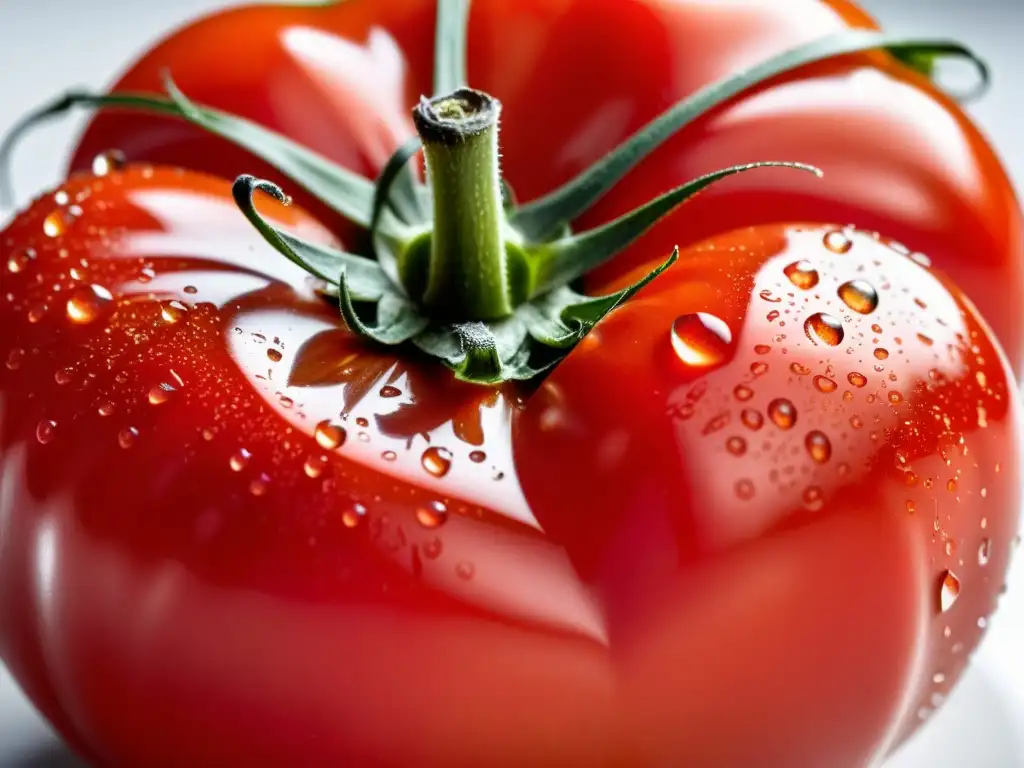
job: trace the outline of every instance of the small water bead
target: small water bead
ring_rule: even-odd
[[[146,284],[156,277],[156,273],[155,270],[149,267],[143,267],[140,271],[136,278],[139,283]]]
[[[436,560],[441,554],[443,550],[443,544],[440,539],[435,537],[429,541],[425,542],[422,547],[423,554],[427,559]]]
[[[738,498],[745,501],[752,499],[755,496],[756,490],[752,481],[748,479],[741,479],[735,483],[735,492]]]
[[[833,380],[825,376],[817,375],[814,379],[814,383],[817,389],[823,393],[830,394],[836,391],[838,387],[837,383]]]
[[[956,550],[956,543],[951,538],[945,542],[944,548],[945,554],[949,557],[953,556]]]
[[[421,458],[421,464],[426,471],[435,477],[443,477],[450,471],[452,463],[452,453],[447,448],[432,446],[424,451]]]
[[[875,358],[881,360],[889,359],[889,352],[884,348],[876,348],[873,353]]]
[[[991,555],[991,549],[992,543],[991,539],[986,538],[979,547],[978,554],[978,560],[979,566],[987,566],[990,561]]]
[[[385,450],[381,455],[382,459],[389,462],[393,462],[397,459],[397,455],[395,451],[391,450]]]
[[[229,465],[232,470],[236,472],[241,472],[248,464],[251,458],[251,454],[246,448],[241,448],[231,456],[229,460]]]
[[[174,386],[166,382],[163,382],[150,389],[147,396],[148,402],[152,405],[161,405],[167,402],[174,394],[178,390]]]
[[[487,457],[485,452],[480,450],[475,450],[469,453],[469,459],[475,463],[481,463],[485,461]]]
[[[127,450],[134,446],[139,436],[139,431],[134,427],[128,427],[121,430],[118,435],[118,443],[121,448]]]
[[[66,206],[70,202],[70,198],[68,194],[65,190],[59,190],[54,193],[54,202],[58,205],[62,206]]]
[[[324,455],[316,455],[307,458],[303,465],[304,474],[313,479],[318,478],[322,475],[328,464],[328,457]]]
[[[63,235],[76,218],[82,214],[82,210],[77,206],[72,206],[66,209],[59,209],[52,212],[44,219],[43,226],[43,233],[48,237],[53,238],[57,238]]]
[[[420,525],[426,528],[438,528],[446,522],[448,515],[448,510],[445,504],[439,501],[433,501],[425,505],[418,507],[416,511],[416,518]]]
[[[756,362],[751,364],[750,369],[751,373],[756,377],[759,377],[765,374],[769,369],[768,364],[763,362]]]
[[[268,348],[266,354],[270,361],[276,363],[281,361],[283,356],[281,351],[275,348]]]
[[[805,509],[814,512],[820,511],[824,506],[824,495],[822,489],[816,486],[810,486],[804,490],[802,498]]]
[[[811,374],[811,369],[799,363],[795,362],[791,364],[790,369],[795,375],[805,376]]]
[[[97,411],[100,416],[106,417],[112,415],[116,411],[116,407],[114,403],[109,401],[105,401],[98,406]]]
[[[457,577],[464,581],[472,580],[475,574],[475,566],[470,562],[464,561],[457,564],[455,568],[455,573]]]
[[[749,408],[742,411],[741,416],[742,423],[750,429],[755,431],[759,430],[763,426],[764,418],[760,412]]]
[[[17,249],[8,257],[7,264],[7,268],[9,272],[16,274],[24,271],[31,261],[33,261],[37,255],[35,250],[31,248]]]
[[[791,429],[795,424],[797,420],[797,413],[795,408],[791,402],[784,398],[777,398],[769,403],[768,410],[768,414],[775,425],[781,429],[786,430]]]
[[[683,363],[690,367],[705,368],[720,365],[727,357],[732,339],[731,331],[726,323],[714,315],[699,312],[680,316],[672,325],[671,340],[674,351]]]
[[[832,230],[825,234],[823,241],[826,248],[836,254],[846,254],[852,249],[853,245],[852,241],[845,231],[838,230]]]
[[[742,402],[750,400],[754,395],[753,390],[747,386],[742,384],[736,386],[734,389],[734,395],[736,399]]]
[[[360,417],[355,420],[358,427],[367,428],[369,425],[369,420],[364,417]]]
[[[342,513],[342,523],[347,528],[356,528],[367,515],[367,508],[360,503],[356,503]]]
[[[55,382],[59,385],[65,385],[71,382],[74,377],[74,370],[68,366],[57,370],[54,375]]]
[[[391,385],[384,385],[379,391],[379,396],[388,399],[395,398],[401,396],[402,392],[400,389]]]
[[[878,307],[878,295],[872,285],[862,280],[854,280],[845,283],[839,287],[837,293],[846,306],[857,313],[865,315],[872,313]]]
[[[957,576],[951,571],[946,571],[943,576],[941,581],[940,588],[939,603],[941,612],[945,613],[952,609],[960,595],[961,589],[961,583]]]
[[[827,435],[820,431],[815,430],[808,433],[805,439],[805,446],[807,451],[813,460],[818,463],[825,463],[829,461],[832,455],[832,445]]]
[[[808,318],[804,326],[805,333],[812,342],[824,344],[830,346],[837,346],[843,341],[845,334],[841,321],[829,314],[819,312]]]
[[[907,512],[912,515],[916,513],[916,503],[912,500],[906,500],[906,506]]]
[[[268,475],[261,473],[258,477],[254,478],[249,484],[248,489],[251,495],[258,497],[264,496],[269,489],[271,481],[270,477]]]
[[[784,269],[784,273],[793,285],[803,290],[808,290],[814,287],[819,283],[820,277],[818,272],[809,262],[802,260],[788,265]]]
[[[754,346],[754,352],[759,355],[766,355],[771,352],[771,348],[769,345],[759,344]]]
[[[21,348],[12,348],[7,357],[6,366],[10,371],[18,370],[21,366],[25,356],[25,351]]]
[[[895,391],[888,393],[888,399],[890,403],[894,405],[898,404],[903,401],[902,393]]]
[[[36,433],[36,438],[39,443],[45,445],[51,442],[55,438],[57,423],[53,420],[42,420],[37,424]]]
[[[763,289],[759,294],[760,298],[765,301],[772,303],[781,303],[782,299],[781,297],[775,297],[772,291],[768,289]]]
[[[102,177],[106,176],[113,172],[119,171],[124,168],[126,161],[126,156],[122,151],[115,149],[102,152],[94,157],[91,164],[91,168],[92,172],[95,176]]]
[[[947,481],[946,488],[948,492],[955,492],[958,486],[956,478],[952,478]]]
[[[333,450],[344,444],[347,436],[346,430],[341,426],[333,423],[329,420],[323,420],[316,425],[314,432],[314,437],[319,446],[326,450]]]
[[[742,437],[734,436],[727,439],[726,444],[726,448],[728,452],[735,456],[741,456],[745,454],[747,449],[747,443]]]
[[[174,324],[180,321],[187,316],[188,311],[188,307],[176,300],[171,300],[161,303],[161,319],[168,324]]]
[[[854,415],[850,418],[849,422],[851,426],[855,429],[859,429],[863,428],[864,424],[862,420],[859,416]]]
[[[765,318],[770,322],[774,322],[780,316],[780,312],[777,310],[771,310]]]
[[[95,284],[76,289],[66,304],[66,313],[68,318],[72,323],[80,325],[89,324],[98,318],[105,310],[113,307],[113,296],[105,287]]]
[[[48,305],[44,303],[37,303],[30,308],[27,314],[27,318],[29,322],[34,324],[40,322],[45,316],[49,309]]]

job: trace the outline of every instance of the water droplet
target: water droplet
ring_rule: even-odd
[[[751,364],[750,369],[752,374],[756,377],[764,375],[769,369],[768,364],[763,362],[756,362]]]
[[[268,475],[261,473],[258,477],[254,478],[249,484],[248,489],[251,495],[258,497],[264,496],[268,491],[271,480]]]
[[[850,384],[856,387],[861,388],[866,387],[868,380],[864,375],[857,372],[851,372],[847,377]]]
[[[935,673],[933,676],[933,683],[937,685],[941,685],[945,682],[946,678],[945,674],[941,673]]]
[[[422,466],[432,475],[439,478],[444,476],[449,472],[452,462],[452,454],[448,449],[441,447],[430,447],[423,452],[421,459]]]
[[[307,458],[303,465],[304,473],[311,478],[319,478],[323,473],[328,463],[328,457],[324,455],[316,455]]]
[[[732,339],[732,334],[727,324],[716,316],[699,312],[681,316],[673,323],[671,337],[672,345],[678,357],[687,365],[692,367],[705,368],[719,365],[726,359]]]
[[[957,489],[957,481],[954,477],[947,481],[946,487],[947,491],[951,492],[955,492]]]
[[[753,482],[748,479],[741,479],[735,483],[735,492],[738,498],[745,501],[754,498],[756,491]]]
[[[57,238],[63,235],[67,229],[81,213],[81,209],[76,206],[71,206],[70,208],[64,209],[59,209],[52,212],[44,219],[43,226],[43,233],[48,237],[53,238]]]
[[[823,241],[826,248],[836,254],[844,254],[849,252],[853,248],[853,243],[849,236],[844,232],[839,230],[833,230],[825,234]]]
[[[815,430],[808,433],[805,439],[805,445],[808,452],[814,461],[818,463],[824,463],[828,462],[832,454],[832,445],[828,438],[823,432]]]
[[[455,572],[457,577],[465,581],[471,581],[475,574],[475,566],[470,562],[463,561],[457,564],[455,568]]]
[[[863,428],[864,424],[862,420],[859,416],[855,415],[849,419],[851,426],[855,429],[859,429]]]
[[[760,298],[768,302],[773,303],[779,303],[783,300],[781,297],[775,297],[771,290],[765,289],[759,293]]]
[[[440,539],[436,538],[436,537],[423,544],[422,550],[424,555],[427,559],[434,560],[440,556],[443,550],[443,545]]]
[[[815,343],[820,343],[830,346],[837,346],[843,341],[845,334],[842,324],[839,320],[831,315],[819,312],[808,318],[804,326],[805,333],[810,340]]]
[[[106,288],[94,284],[76,289],[66,304],[66,313],[69,320],[76,324],[87,324],[93,322],[106,309],[113,308],[113,296]]]
[[[20,348],[12,348],[7,357],[6,366],[10,371],[18,370],[21,366],[25,356],[25,351]]]
[[[356,422],[357,426],[364,428],[369,427],[369,420],[364,417],[357,417]]]
[[[978,562],[981,567],[987,566],[990,561],[991,555],[991,549],[992,543],[991,539],[985,538],[979,547],[978,554]]]
[[[797,413],[795,408],[789,400],[782,398],[777,398],[769,403],[768,410],[768,414],[775,425],[781,429],[786,430],[791,428],[795,425],[797,418]]]
[[[315,440],[324,450],[333,450],[344,444],[347,434],[344,428],[327,420],[323,420],[317,424],[314,433]]]
[[[65,190],[57,190],[54,194],[54,202],[58,205],[62,206],[66,206],[70,202],[70,198],[68,194]]]
[[[888,394],[888,399],[891,404],[899,404],[903,399],[901,392],[893,391]]]
[[[469,454],[469,458],[472,462],[477,463],[481,463],[485,461],[487,457],[485,452],[478,450],[474,450]]]
[[[944,613],[949,611],[953,606],[959,597],[961,589],[961,583],[957,576],[951,571],[946,571],[942,579],[940,587],[940,610]]]
[[[147,398],[151,405],[161,405],[167,402],[177,390],[174,386],[166,382],[162,382],[149,390]]]
[[[74,370],[68,366],[57,370],[54,375],[55,382],[59,385],[65,385],[71,382],[74,376]]]
[[[115,403],[107,401],[100,404],[97,409],[98,415],[106,417],[111,415],[115,412],[116,408]]]
[[[356,503],[350,508],[344,511],[342,515],[342,523],[349,529],[357,527],[366,516],[367,510],[362,504]]]
[[[726,448],[733,456],[742,456],[747,451],[747,443],[742,437],[736,436],[732,436],[726,442]]]
[[[766,319],[770,322],[774,322],[780,316],[780,312],[777,310],[773,310],[767,314]]]
[[[251,458],[251,454],[246,448],[240,448],[237,452],[232,455],[229,460],[229,465],[232,470],[236,472],[242,471],[248,464]]]
[[[390,385],[386,385],[380,389],[379,393],[380,397],[388,399],[399,397],[402,393],[401,390],[396,387]]]
[[[766,355],[771,352],[771,348],[769,345],[759,344],[754,347],[755,353],[759,355]]]
[[[126,163],[126,156],[121,150],[111,149],[103,152],[95,156],[92,161],[91,168],[94,175],[100,177],[106,176],[110,173],[122,170]]]
[[[7,261],[7,269],[12,273],[21,273],[36,256],[36,251],[31,248],[17,249],[10,255]]]
[[[396,452],[392,450],[385,450],[381,455],[382,459],[389,462],[392,462],[396,460],[397,456]]]
[[[916,506],[915,502],[911,500],[906,500],[906,506],[907,512],[912,515],[916,513]]]
[[[883,348],[876,348],[874,351],[874,357],[880,360],[886,360],[889,356],[889,351]]]
[[[418,507],[416,511],[416,519],[423,527],[430,528],[436,528],[442,525],[446,522],[448,515],[448,511],[446,505],[439,501],[433,501],[428,504]]]
[[[754,431],[761,429],[764,420],[762,415],[759,411],[752,409],[745,409],[741,414],[741,420],[745,426]]]
[[[281,351],[275,348],[268,348],[266,353],[269,360],[272,362],[276,363],[281,361],[283,356]]]
[[[138,430],[134,427],[128,427],[121,430],[118,434],[118,443],[121,448],[126,450],[133,447],[139,435]]]
[[[835,392],[838,387],[837,383],[833,380],[825,376],[818,375],[814,379],[814,383],[817,389],[822,392],[828,394]]]
[[[820,487],[814,486],[810,486],[804,490],[802,499],[805,509],[813,512],[820,511],[824,506],[824,495]]]
[[[42,420],[37,424],[36,437],[39,443],[44,445],[50,443],[55,436],[57,423],[53,420]]]
[[[806,290],[812,288],[818,284],[820,279],[819,274],[809,262],[803,260],[788,265],[784,269],[785,274],[792,284],[801,289]]]
[[[749,400],[753,397],[754,393],[750,387],[741,384],[736,386],[734,389],[734,395],[737,400],[744,402]]]
[[[185,318],[188,312],[188,307],[176,300],[165,301],[161,305],[161,319],[168,324],[174,324]]]
[[[811,369],[799,363],[795,362],[791,364],[790,369],[795,375],[805,376],[811,374]]]
[[[878,306],[878,295],[872,285],[862,280],[854,280],[845,283],[839,287],[838,294],[841,300],[852,310],[860,314],[871,314]]]

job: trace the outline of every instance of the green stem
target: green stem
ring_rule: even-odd
[[[504,217],[499,177],[498,122],[501,103],[482,92],[462,88],[447,96],[421,101],[413,113],[415,125],[423,142],[428,178],[433,192],[434,220],[426,287],[422,300],[432,315],[455,321],[490,320],[509,316],[514,309],[509,287],[508,269],[503,231]]]

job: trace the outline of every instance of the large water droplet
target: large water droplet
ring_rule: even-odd
[[[706,368],[719,365],[726,359],[732,339],[731,331],[725,322],[711,314],[698,312],[681,316],[673,323],[671,335],[672,346],[679,358],[690,367]]]
[[[853,243],[849,236],[844,232],[840,230],[833,230],[825,234],[823,240],[824,246],[834,253],[839,254],[844,254],[849,252],[853,248]]]
[[[784,398],[777,398],[769,403],[768,410],[768,414],[773,423],[781,429],[786,430],[791,428],[795,425],[797,418],[797,413],[795,408],[791,402]]]
[[[85,287],[77,288],[67,302],[66,311],[68,319],[74,324],[87,324],[92,322],[106,310],[113,307],[113,296],[105,287],[93,284]]]
[[[860,314],[871,314],[878,306],[878,295],[872,285],[862,280],[854,280],[845,283],[839,287],[838,294],[842,301],[851,309]]]
[[[57,423],[53,420],[41,420],[38,424],[36,430],[36,437],[39,443],[44,445],[50,443],[56,435],[56,429]]]
[[[848,380],[854,387],[862,388],[866,386],[868,382],[867,378],[863,375],[857,372],[851,372],[848,376]]]
[[[433,446],[426,449],[422,455],[421,460],[422,466],[432,475],[439,478],[445,476],[450,470],[452,463],[452,453],[447,448]]]
[[[792,284],[801,289],[807,290],[816,286],[819,282],[820,276],[816,269],[807,261],[798,261],[787,266],[783,269],[785,274]]]
[[[961,584],[957,576],[951,571],[946,571],[942,579],[940,587],[940,608],[943,613],[948,612],[956,602],[959,597],[961,589]]]
[[[114,172],[121,170],[126,164],[126,156],[122,151],[115,149],[102,152],[94,157],[91,165],[92,173],[97,176],[102,177]]]
[[[883,360],[887,359],[889,356],[889,351],[883,348],[876,348],[874,351],[874,355],[876,359]]]
[[[333,450],[341,446],[345,441],[347,434],[344,428],[327,420],[322,420],[315,428],[314,436],[317,443],[325,450]]]
[[[425,505],[418,507],[416,511],[416,520],[423,526],[427,528],[436,528],[442,525],[446,522],[448,515],[448,511],[446,505],[439,501],[434,501]]]
[[[845,334],[841,321],[826,313],[818,312],[808,318],[804,326],[807,337],[813,342],[833,346],[837,346],[843,341]]]
[[[816,463],[824,463],[828,462],[832,454],[832,445],[825,433],[815,430],[808,433],[805,439],[805,445],[809,454]]]

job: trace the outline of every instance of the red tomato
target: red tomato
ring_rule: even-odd
[[[1011,185],[988,144],[957,106],[924,78],[881,53],[850,57],[807,69],[756,91],[692,125],[646,160],[581,221],[586,227],[605,221],[688,179],[731,165],[766,159],[812,163],[825,171],[825,181],[785,171],[741,175],[708,190],[605,269],[607,279],[683,245],[744,226],[794,220],[847,223],[880,232],[932,257],[979,305],[1018,370],[1023,341],[1018,309],[1024,301],[1024,228]],[[502,167],[520,199],[528,201],[578,173],[671,104],[703,86],[788,48],[849,27],[874,27],[872,20],[848,0],[673,0],[475,0],[471,9],[468,64],[470,84],[503,100]],[[173,35],[137,62],[115,86],[115,90],[161,91],[164,69],[192,99],[251,118],[372,178],[400,142],[414,134],[409,107],[431,87],[435,3],[428,0],[349,0],[320,7],[245,7],[211,16]],[[180,165],[225,176],[252,173],[283,181],[276,172],[184,124],[124,112],[101,114],[86,132],[72,165],[87,169],[94,154],[116,146],[132,159]],[[320,215],[324,211],[286,184],[289,192]],[[245,40],[226,56],[228,40]]]

